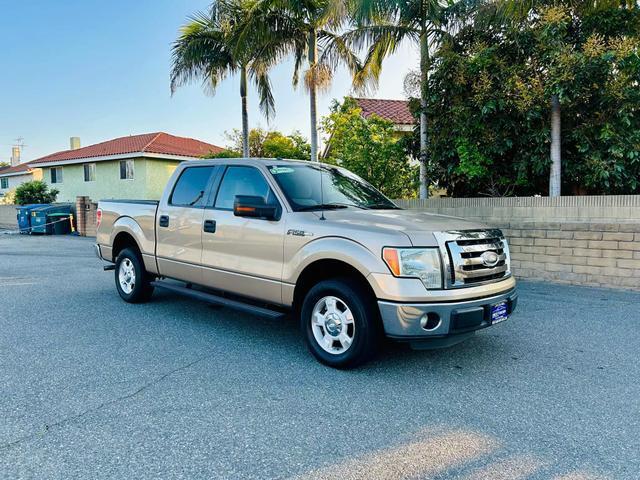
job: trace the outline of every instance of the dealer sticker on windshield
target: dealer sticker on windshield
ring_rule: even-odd
[[[491,324],[496,324],[504,321],[508,319],[508,315],[507,302],[505,301],[491,306]]]
[[[272,174],[275,175],[286,173],[293,173],[294,169],[290,167],[274,166],[269,169]]]

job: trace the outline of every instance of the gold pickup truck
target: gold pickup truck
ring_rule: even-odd
[[[374,356],[384,336],[410,343],[415,349],[448,346],[468,338],[477,330],[505,321],[515,309],[517,298],[515,281],[511,274],[508,244],[501,231],[461,219],[401,209],[369,184],[345,169],[325,164],[275,159],[217,159],[184,162],[175,170],[160,201],[108,200],[99,202],[96,253],[115,274],[116,289],[124,301],[133,303],[149,301],[155,288],[163,288],[198,299],[274,318],[291,312],[300,319],[303,338],[312,354],[321,362],[337,368],[351,368]]]

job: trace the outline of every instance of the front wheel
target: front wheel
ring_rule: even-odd
[[[151,284],[152,277],[145,269],[141,258],[139,254],[135,249],[127,248],[120,252],[116,260],[115,277],[115,281],[117,290],[122,299],[129,303],[140,303],[148,301],[151,298],[154,288]]]
[[[366,289],[354,280],[346,278],[319,282],[306,295],[301,308],[301,328],[306,343],[313,356],[322,363],[335,368],[353,368],[370,359],[378,350],[381,335],[379,316],[374,300]]]

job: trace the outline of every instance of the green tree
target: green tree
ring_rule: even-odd
[[[19,205],[47,203],[54,203],[59,192],[57,189],[49,189],[48,185],[43,181],[39,180],[32,181],[23,183],[15,189],[15,202]]]
[[[278,131],[269,131],[259,128],[251,129],[249,136],[249,149],[251,157],[262,158],[281,158],[309,160],[310,156],[310,146],[306,139],[297,130],[288,136]],[[242,135],[239,130],[235,129],[226,133],[229,144],[225,156],[230,157],[234,152],[238,152],[242,142]]]
[[[415,195],[417,183],[417,168],[412,166],[403,139],[397,137],[393,123],[373,115],[367,118],[361,116],[362,111],[352,99],[346,98],[342,105],[335,101],[329,115],[322,120],[322,128],[330,137],[327,161],[347,168],[360,176],[391,198],[409,198]]]
[[[433,59],[433,67],[430,75],[428,112],[433,121],[431,126],[430,151],[436,162],[436,175],[452,195],[520,195],[545,194],[556,187],[550,180],[551,163],[550,148],[557,153],[562,148],[562,190],[576,194],[589,193],[634,193],[640,191],[640,95],[636,80],[640,77],[640,10],[636,7],[623,6],[620,2],[595,2],[593,9],[573,1],[554,6],[536,3],[516,25],[510,21],[494,22],[491,26],[469,25],[442,44]],[[556,122],[550,122],[550,103],[556,103]],[[561,137],[558,127],[559,106],[562,114]]]
[[[360,61],[336,32],[342,27],[347,17],[347,3],[343,0],[261,0],[251,14],[250,21],[246,24],[247,35],[254,35],[267,41],[280,56],[293,54],[294,60],[293,84],[297,87],[301,72],[304,78],[304,85],[309,94],[310,108],[310,153],[312,161],[318,161],[317,104],[317,92],[327,89],[330,85],[334,70],[339,63],[345,64],[354,75],[360,68]],[[308,69],[302,72],[304,64]]]
[[[432,64],[431,54],[452,29],[458,28],[460,22],[469,21],[476,4],[481,3],[471,0],[359,0],[352,3],[356,28],[342,36],[346,44],[353,44],[356,48],[369,47],[363,67],[354,79],[355,86],[361,86],[366,79],[378,79],[382,69],[383,60],[396,51],[399,45],[406,41],[414,42],[419,46],[420,56],[420,150],[419,154],[420,166],[420,198],[426,198],[428,194],[428,144],[429,130],[427,114],[427,100],[429,96],[429,88],[428,75]]]
[[[536,69],[533,73],[537,76],[549,100],[550,110],[550,151],[549,196],[557,196],[561,195],[562,175],[562,106],[575,100],[576,75],[584,72],[585,68],[599,68],[593,64],[587,67],[583,47],[596,43],[612,33],[611,27],[624,28],[627,23],[623,17],[639,7],[637,2],[628,0],[596,0],[587,2],[583,0],[516,0],[498,0],[497,4],[501,15],[508,23],[511,28],[530,30],[535,38],[537,48]],[[603,29],[590,24],[602,15],[616,22]]]
[[[172,93],[180,86],[195,80],[200,80],[208,92],[213,94],[217,86],[230,75],[240,74],[240,92],[242,109],[243,155],[249,157],[249,126],[247,101],[249,81],[253,81],[260,99],[260,108],[267,118],[274,112],[274,102],[268,72],[269,67],[276,61],[276,57],[263,37],[260,41],[255,35],[249,35],[244,29],[243,24],[256,4],[256,0],[216,0],[211,6],[210,11],[196,14],[181,30],[180,36],[173,44],[172,52],[171,89]],[[238,40],[242,31],[242,41]]]

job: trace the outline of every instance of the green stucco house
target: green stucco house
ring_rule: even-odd
[[[59,152],[28,162],[30,169],[41,169],[41,178],[53,188],[59,190],[57,202],[75,202],[77,196],[89,196],[94,202],[103,199],[130,198],[158,200],[163,192],[164,186],[178,164],[183,161],[201,158],[205,155],[222,151],[220,147],[194,139],[175,136],[162,132],[158,132],[118,138],[86,147],[79,147],[79,141],[72,139],[72,149]]]

